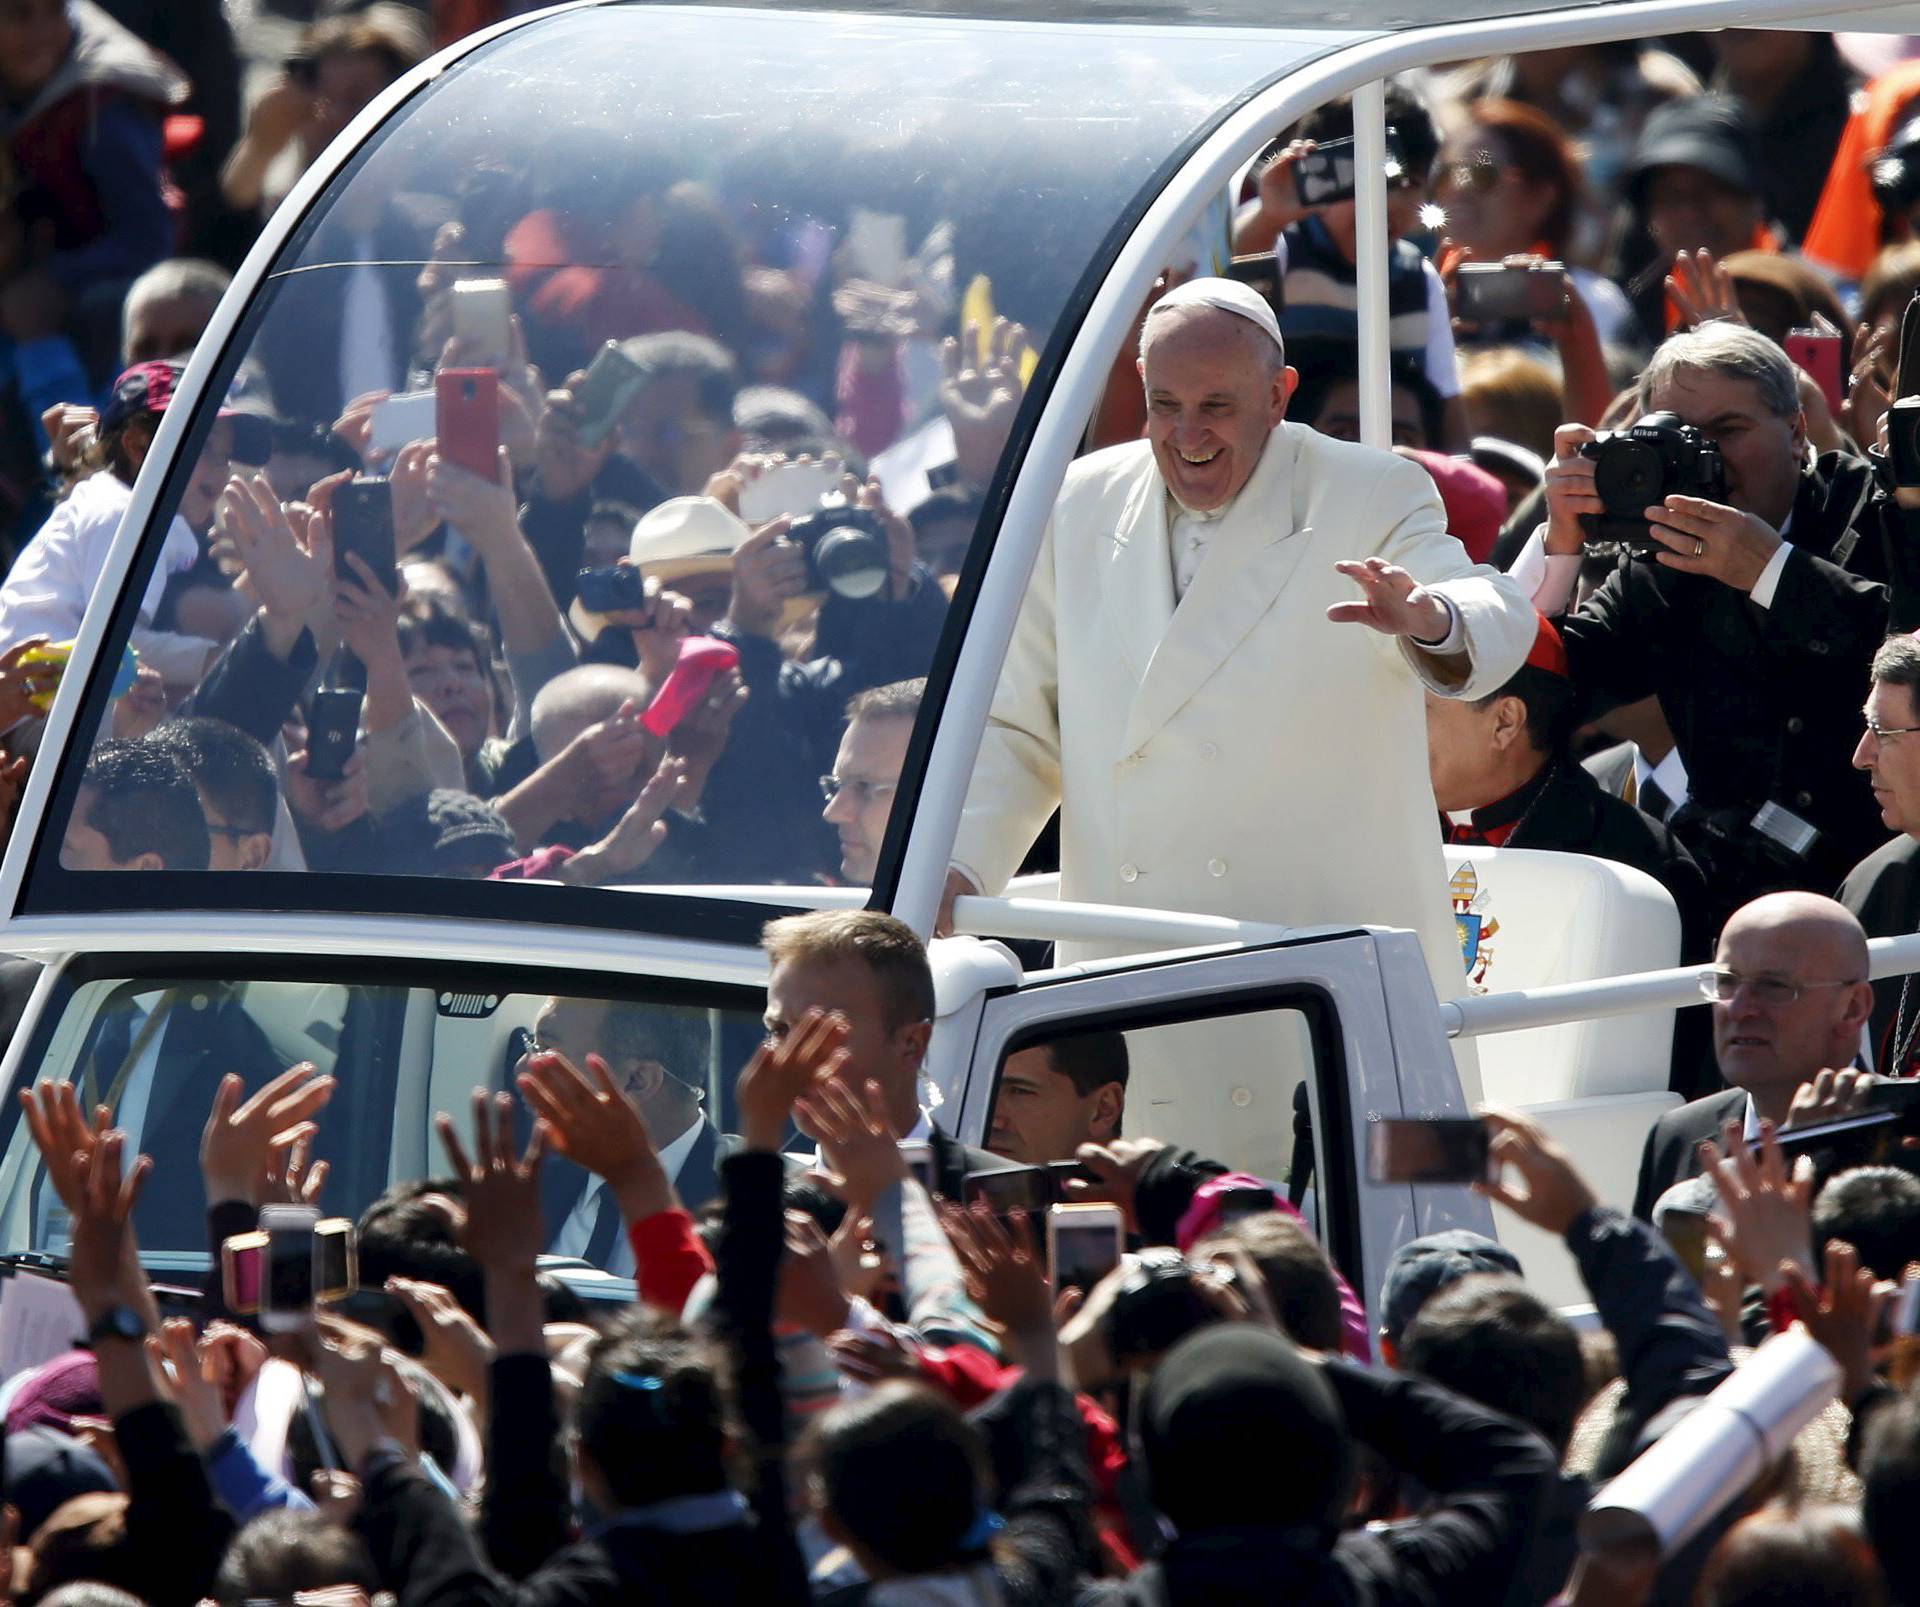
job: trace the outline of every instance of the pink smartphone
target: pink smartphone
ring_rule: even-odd
[[[1792,361],[1816,381],[1831,408],[1837,413],[1844,400],[1840,335],[1811,328],[1800,328],[1788,332],[1783,347]]]

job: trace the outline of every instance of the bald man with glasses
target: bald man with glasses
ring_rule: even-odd
[[[1792,892],[1766,895],[1737,909],[1723,927],[1713,966],[1702,972],[1702,991],[1711,1002],[1714,1052],[1727,1089],[1666,1112],[1649,1132],[1642,1159],[1633,1213],[1651,1222],[1655,1205],[1667,1189],[1700,1174],[1700,1141],[1719,1138],[1724,1122],[1739,1122],[1749,1140],[1758,1139],[1763,1121],[1778,1128],[1790,1125],[1796,1097],[1825,1071],[1841,1072],[1853,1067],[1873,1005],[1865,933],[1856,917],[1839,902],[1815,894]]]

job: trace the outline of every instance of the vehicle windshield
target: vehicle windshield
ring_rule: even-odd
[[[464,970],[427,979],[373,980],[364,970],[282,967],[263,977],[258,967],[225,964],[197,972],[153,970],[137,975],[100,966],[62,979],[28,1060],[37,1082],[72,1083],[86,1108],[107,1106],[132,1147],[160,1161],[138,1207],[140,1244],[163,1264],[204,1266],[208,1257],[205,1190],[192,1158],[223,1078],[237,1073],[248,1095],[297,1065],[333,1081],[308,1158],[329,1168],[316,1202],[328,1216],[359,1217],[392,1186],[445,1177],[449,1167],[433,1129],[436,1112],[446,1111],[469,1137],[472,1089],[510,1090],[529,1052],[555,1049],[581,1068],[597,1052],[646,1118],[688,1209],[697,1211],[716,1191],[719,1136],[733,1129],[734,1076],[761,1035],[759,995],[678,986],[671,995],[601,992],[574,975],[552,982]],[[10,1101],[0,1128],[0,1245],[61,1257],[67,1252],[70,1222],[17,1107]],[[597,1183],[563,1156],[545,1164],[547,1252],[624,1274],[632,1268],[611,1202],[602,1223]]]
[[[984,549],[1039,398],[1122,226],[1185,143],[1250,86],[1341,36],[1031,25],[768,12],[718,27],[713,12],[637,6],[580,10],[517,29],[456,63],[392,114],[306,213],[248,308],[165,483],[82,723],[93,749],[65,766],[32,872],[35,909],[167,905],[448,909],[425,878],[622,886],[871,883],[923,687],[971,551]],[[352,892],[221,877],[131,885],[105,871],[323,872]],[[553,907],[522,890],[460,894],[462,910],[513,917]]]

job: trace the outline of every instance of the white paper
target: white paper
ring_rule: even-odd
[[[1579,1526],[1584,1548],[1596,1549],[1652,1538],[1668,1558],[1681,1549],[1718,1513],[1740,1497],[1791,1444],[1798,1433],[1836,1397],[1841,1370],[1826,1349],[1800,1328],[1769,1338],[1735,1373],[1594,1497]]]
[[[0,1285],[0,1380],[11,1380],[25,1370],[39,1366],[71,1350],[86,1337],[87,1323],[69,1287],[60,1281],[18,1271]]]

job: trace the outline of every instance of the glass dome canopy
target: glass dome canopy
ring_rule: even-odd
[[[736,385],[780,386],[789,412],[802,397],[862,448],[896,502],[924,498],[955,443],[940,434],[937,343],[976,316],[1018,320],[1032,341],[1027,398],[1001,456],[939,533],[918,531],[922,563],[889,626],[819,606],[812,648],[872,659],[787,708],[784,686],[743,664],[751,692],[697,817],[725,828],[729,808],[804,782],[809,806],[709,833],[699,854],[666,854],[623,880],[684,885],[845,880],[817,792],[848,694],[927,673],[964,628],[964,599],[948,609],[937,577],[980,563],[1038,405],[1111,252],[1187,146],[1258,83],[1351,35],[614,5],[561,12],[495,36],[417,87],[341,164],[258,282],[163,481],[99,663],[115,666],[154,631],[194,636],[200,614],[150,596],[191,590],[194,573],[162,575],[178,514],[196,531],[201,576],[217,591],[222,539],[207,511],[233,449],[218,403],[271,410],[284,436],[320,439],[367,392],[426,396],[445,361],[450,281],[504,279],[532,367],[499,357],[499,437],[510,453],[527,536],[562,609],[579,567],[609,558],[582,529],[605,503],[614,520],[699,491],[738,445],[695,355],[663,351],[683,382],[618,422],[608,460],[632,470],[565,495],[547,494],[535,420],[542,398],[609,341],[693,335],[716,346]],[[64,758],[27,873],[25,914],[137,907],[456,913],[750,937],[762,913],[707,900],[431,877],[419,851],[355,859],[288,852],[285,820],[268,871],[95,870],[63,848],[91,745],[83,739]],[[541,762],[537,712],[486,560],[456,528],[429,539],[482,623],[504,639],[515,682],[471,692],[479,739]],[[105,670],[93,676],[76,730],[101,739],[132,734]],[[469,734],[425,686],[431,667],[409,663],[409,681],[461,749],[466,789],[489,797]],[[304,500],[333,463],[289,449],[267,469],[287,503]],[[298,701],[320,680],[352,682],[318,621]],[[208,690],[223,661],[208,678],[174,685],[176,709],[248,723]],[[262,740],[279,736],[279,718],[249,709]],[[533,821],[517,847],[559,839]],[[279,759],[303,743],[297,725],[280,739]],[[393,447],[356,468],[393,468]],[[664,581],[697,593],[697,576]]]

